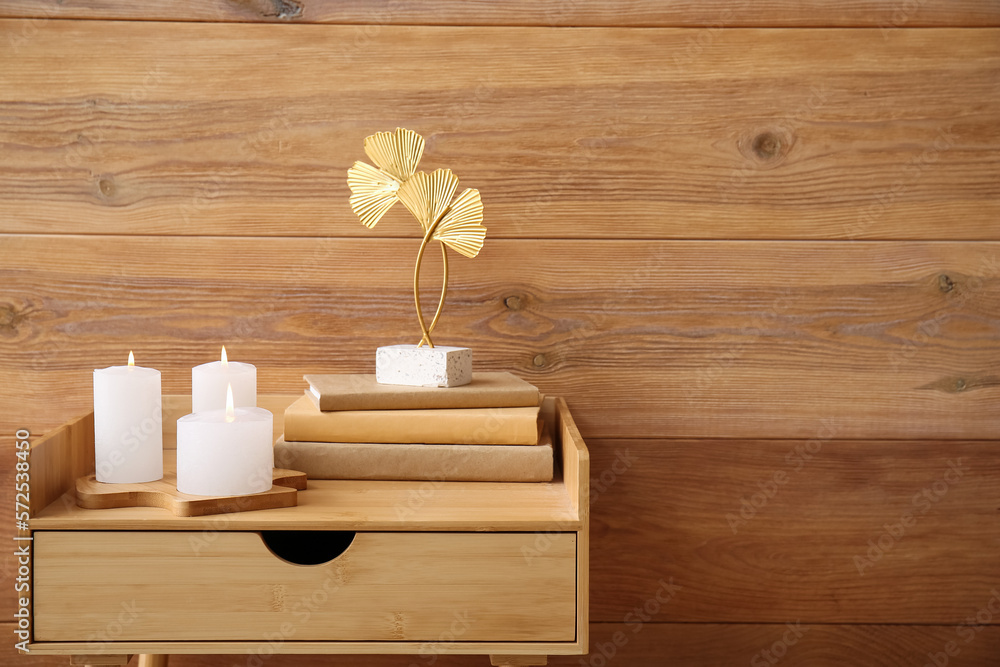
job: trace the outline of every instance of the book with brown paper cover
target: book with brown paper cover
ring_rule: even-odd
[[[341,411],[321,411],[307,395],[303,395],[286,409],[284,423],[284,439],[291,442],[439,444],[498,445],[537,445],[539,441],[539,406],[523,407],[441,409]]]
[[[362,410],[433,409],[445,409],[491,407],[532,407],[540,404],[538,388],[508,372],[476,372],[469,384],[451,388],[425,387],[379,384],[373,374],[312,374],[303,376],[310,386],[307,393],[321,411]]]
[[[287,442],[280,438],[275,445],[275,465],[304,472],[311,479],[408,480],[498,482],[547,482],[553,479],[554,455],[551,435],[544,432],[538,445],[524,446],[351,443]]]

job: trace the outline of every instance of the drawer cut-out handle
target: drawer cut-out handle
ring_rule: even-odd
[[[301,530],[279,531],[264,531],[260,533],[263,541],[272,553],[289,563],[301,565],[318,565],[330,562],[344,553],[351,546],[357,532],[349,531],[305,531]]]

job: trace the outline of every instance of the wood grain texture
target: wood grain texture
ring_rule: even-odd
[[[344,553],[329,562],[307,566],[286,562],[273,553],[257,532],[223,532],[207,543],[205,532],[136,532],[42,531],[35,533],[34,584],[35,642],[86,641],[116,622],[121,629],[118,641],[236,641],[249,651],[261,637],[276,635],[291,641],[439,642],[448,633],[465,641],[508,642],[534,642],[573,642],[576,632],[576,534],[567,532],[550,535],[550,548],[526,558],[523,553],[536,539],[533,533],[357,533]]]
[[[239,512],[218,516],[172,516],[160,508],[110,507],[97,512],[83,509],[68,493],[32,518],[32,530],[203,530],[208,531],[231,530],[251,531],[287,529],[292,524],[303,530],[390,531],[577,531],[586,527],[586,507],[581,514],[579,502],[580,486],[571,489],[559,476],[550,483],[515,483],[400,481],[309,480],[307,491],[298,495],[297,506],[258,512]],[[588,452],[574,429],[562,433],[562,450],[571,454],[564,457],[563,472],[572,482],[587,477]],[[549,399],[547,412],[563,425],[571,422],[564,402]],[[165,470],[173,469],[174,433],[164,432]],[[177,415],[169,411],[184,404],[171,395],[164,400],[164,424],[175,422]],[[68,440],[68,447],[82,448],[93,447],[80,434]],[[287,402],[288,397],[265,397],[270,404]],[[280,429],[281,417],[276,415],[275,421]]]
[[[455,261],[449,301],[437,333],[442,344],[464,344],[475,349],[478,370],[511,370],[548,393],[566,397],[584,437],[813,437],[825,419],[837,421],[837,438],[995,438],[1000,424],[1000,346],[1000,243],[522,241],[494,239],[475,261]],[[303,373],[371,371],[376,346],[406,341],[417,330],[409,286],[413,239],[252,239],[11,236],[0,247],[5,325],[0,331],[0,368],[7,379],[0,387],[1,418],[38,432],[91,409],[91,369],[118,363],[131,348],[140,364],[162,370],[164,393],[190,392],[190,367],[216,357],[220,343],[227,344],[232,358],[257,364],[260,393],[298,393],[304,389]],[[427,266],[427,291],[436,291],[437,267]],[[59,396],[58,404],[27,396]]]
[[[1000,546],[1000,467],[994,442],[826,442],[820,434],[812,441],[592,441],[592,542],[591,611],[595,621],[619,621],[658,590],[662,580],[682,587],[657,620],[690,622],[707,618],[739,622],[799,619],[808,622],[958,623],[988,602],[992,588],[1000,585],[1000,569],[994,556]],[[945,491],[887,552],[859,575],[854,556],[868,559],[869,539],[878,542],[887,524],[896,525],[905,511],[921,511],[912,499],[926,488],[937,498],[934,486],[949,471],[949,459],[969,470]],[[727,514],[740,515],[743,497],[750,500],[773,481],[778,491],[733,533]]]
[[[556,401],[556,418],[554,431],[557,435],[556,440],[562,449],[561,462],[563,481],[569,494],[572,507],[576,511],[583,529],[577,533],[577,590],[578,600],[577,623],[577,642],[589,643],[590,613],[590,486],[590,454],[586,446],[564,399],[560,397]],[[547,407],[543,402],[543,416]]]
[[[851,0],[843,3],[824,0],[750,2],[746,0],[671,0],[667,1],[641,0],[611,3],[586,0],[540,3],[523,0],[496,2],[381,0],[375,2],[330,0],[145,0],[125,3],[104,0],[64,3],[57,0],[0,0],[0,16],[9,17],[237,22],[370,24],[374,26],[403,25],[632,26],[682,26],[710,28],[772,26],[800,27],[811,26],[877,27],[884,29],[907,27],[1000,25],[1000,8],[989,0],[924,0],[908,3],[891,0]]]
[[[32,528],[40,530],[146,530],[152,520],[164,530],[281,530],[293,521],[306,530],[419,530],[432,531],[487,530],[491,531],[576,530],[581,525],[561,483],[448,482],[443,483],[400,481],[311,480],[307,493],[300,494],[297,508],[274,508],[266,511],[204,516],[176,517],[159,508],[107,508],[98,513],[78,507],[69,494],[57,500],[32,521]],[[497,496],[506,500],[498,505]]]
[[[842,667],[846,665],[878,665],[882,667],[913,667],[928,664],[930,654],[942,653],[951,641],[960,652],[949,660],[949,664],[959,667],[986,667],[993,664],[1000,649],[1000,627],[993,625],[978,626],[969,642],[951,626],[847,625],[803,625],[801,638],[782,657],[780,665],[792,667]],[[632,624],[620,622],[592,624],[591,654],[583,659],[585,667],[612,664],[634,667],[704,667],[708,665],[747,665],[756,655],[766,662],[760,653],[781,642],[788,627],[784,624],[742,624],[658,623]],[[354,667],[363,663],[367,667],[406,667],[430,665],[437,667],[489,667],[489,658],[442,654],[365,656],[362,662],[357,656],[287,655],[272,653],[273,646],[263,642],[255,655],[268,667]],[[66,656],[16,656],[9,641],[0,646],[0,661],[13,667],[67,667]],[[176,653],[170,657],[169,667],[232,667],[235,656]],[[549,656],[550,667],[580,667],[581,656]],[[240,666],[253,656],[240,656]],[[9,631],[12,623],[3,623],[0,628]],[[613,658],[602,663],[601,658],[613,653]]]
[[[289,507],[295,507],[297,499],[297,490],[305,490],[307,483],[306,473],[277,468],[273,469],[273,487],[267,491],[239,496],[193,496],[179,492],[177,488],[176,451],[166,450],[164,454],[164,475],[160,480],[143,483],[118,483],[111,485],[96,481],[96,475],[92,474],[77,479],[75,495],[78,507],[89,509],[104,509],[130,507],[149,507],[168,510],[177,516],[195,516],[229,514],[236,512]]]
[[[519,651],[523,654],[568,655],[581,656],[581,648],[576,642],[539,642],[521,643],[481,641],[433,643],[410,641],[400,641],[386,642],[347,641],[335,643],[339,654],[372,656],[377,655],[434,655],[433,647],[439,649],[438,654],[445,653],[468,656],[487,656],[502,651],[512,652]],[[114,649],[121,652],[153,651],[157,654],[169,653],[182,654],[219,654],[246,653],[246,647],[230,642],[204,642],[131,641],[116,643]],[[45,642],[32,644],[32,655],[69,655],[86,649],[86,642]],[[331,647],[328,642],[316,641],[299,641],[280,644],[283,653],[299,655],[322,654]],[[255,654],[263,644],[256,644],[251,649]]]
[[[476,344],[478,365],[512,371],[567,399],[593,450],[593,619],[591,657],[551,658],[551,665],[746,665],[783,638],[787,623],[815,621],[779,665],[925,665],[955,642],[952,665],[991,665],[1000,651],[996,613],[966,641],[957,624],[987,607],[999,579],[997,442],[999,270],[995,243],[729,243],[726,239],[998,241],[1000,162],[1000,42],[996,30],[896,29],[923,26],[1000,26],[1000,4],[987,1],[716,2],[534,3],[284,0],[113,3],[0,0],[0,15],[37,18],[0,22],[1,232],[95,235],[93,239],[0,236],[0,436],[27,425],[37,435],[89,409],[89,371],[115,362],[135,342],[171,391],[189,391],[190,365],[216,359],[218,342],[235,341],[243,359],[259,364],[263,391],[301,391],[301,370],[369,372],[373,348],[413,326],[405,288],[412,240],[361,242],[336,237],[416,237],[417,229],[401,214],[365,231],[349,213],[344,175],[367,133],[403,124],[429,136],[424,168],[447,166],[484,193],[490,238],[475,267],[458,265],[442,332]],[[861,576],[855,562],[957,458],[971,469]],[[735,536],[727,518],[781,471],[789,477]],[[356,23],[368,25],[245,26],[54,20],[65,18]],[[365,666],[488,664],[486,657],[365,657]],[[262,643],[260,657],[267,666],[359,664],[357,657],[276,656]],[[670,576],[682,588],[641,626],[628,614],[653,598]],[[181,655],[171,667],[230,666],[234,657]],[[722,30],[739,26],[869,26],[872,30]],[[66,665],[66,658],[21,659],[4,643],[0,664]],[[203,271],[199,261],[231,262],[233,255],[265,268]],[[165,239],[157,235],[305,237],[298,239]],[[694,29],[557,29],[550,26],[689,26]],[[8,591],[17,560],[8,554],[1,574]],[[796,447],[820,449],[797,470]],[[713,243],[643,242],[639,239],[719,239]],[[0,466],[1,488],[13,489],[13,470]],[[478,25],[473,28],[406,27],[430,23]],[[708,440],[622,440],[628,438],[704,437]]]
[[[75,479],[94,470],[95,464],[93,411],[70,420],[51,434],[43,434],[36,430],[27,439],[31,445],[29,462],[30,508],[31,517],[35,516],[46,507],[74,488]]]
[[[40,24],[0,20],[0,44],[11,48],[12,66],[0,69],[0,196],[5,205],[0,231],[38,233],[417,237],[420,227],[396,210],[372,231],[361,226],[347,205],[346,169],[362,155],[364,136],[401,125],[425,134],[428,144],[421,168],[448,167],[483,194],[490,238],[999,239],[1000,206],[1000,32],[993,29],[861,30],[753,30],[473,28],[384,26],[359,41],[356,28],[341,26],[218,25],[199,23],[52,21]]]
[[[592,459],[591,617],[598,621],[627,620],[666,584],[681,587],[655,618],[664,622],[721,622],[884,623],[959,624],[987,604],[1000,588],[1000,445],[996,442],[829,441],[821,431],[812,440],[762,441],[668,440],[660,441],[588,441]],[[1000,623],[1000,599],[996,600],[991,622]]]

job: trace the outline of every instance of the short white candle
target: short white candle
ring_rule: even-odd
[[[129,366],[116,366],[94,370],[95,467],[97,481],[111,483],[139,483],[159,480],[163,477],[161,375],[159,370],[134,366],[134,356],[129,352]]]
[[[223,496],[244,495],[268,491],[272,485],[274,459],[272,434],[273,414],[262,408],[228,408],[221,410],[208,410],[187,415],[177,420],[177,488],[181,493],[208,496]]]
[[[203,364],[192,368],[192,413],[203,411],[225,409],[227,386],[231,385],[233,394],[235,407],[256,407],[256,367],[251,364],[227,361],[225,346],[223,347],[220,361]]]

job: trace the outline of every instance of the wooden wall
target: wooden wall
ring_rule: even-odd
[[[131,348],[140,364],[162,369],[166,392],[190,391],[190,366],[214,359],[224,342],[234,358],[258,365],[261,392],[299,392],[303,372],[370,372],[374,347],[414,337],[409,276],[419,237],[411,219],[397,211],[369,232],[349,212],[345,175],[368,133],[403,125],[427,136],[423,168],[446,166],[483,193],[489,237],[478,260],[454,259],[452,288],[437,340],[475,347],[478,369],[510,369],[552,394],[565,396],[593,453],[592,656],[551,660],[555,665],[758,665],[861,665],[922,665],[936,655],[959,665],[993,665],[1000,654],[1000,616],[988,609],[1000,581],[1000,4],[989,0],[622,2],[512,2],[275,0],[0,2],[0,432],[7,461],[17,427],[40,434],[89,408],[92,369],[122,362]],[[271,665],[460,665],[471,660],[416,658],[269,658]],[[680,589],[645,619],[635,613],[671,581]],[[233,658],[183,656],[172,667],[229,665]],[[0,482],[10,500],[14,473],[5,465]],[[2,568],[6,591],[15,567],[7,555]],[[8,642],[0,650],[5,665],[17,661]],[[428,296],[439,274],[427,264]]]

